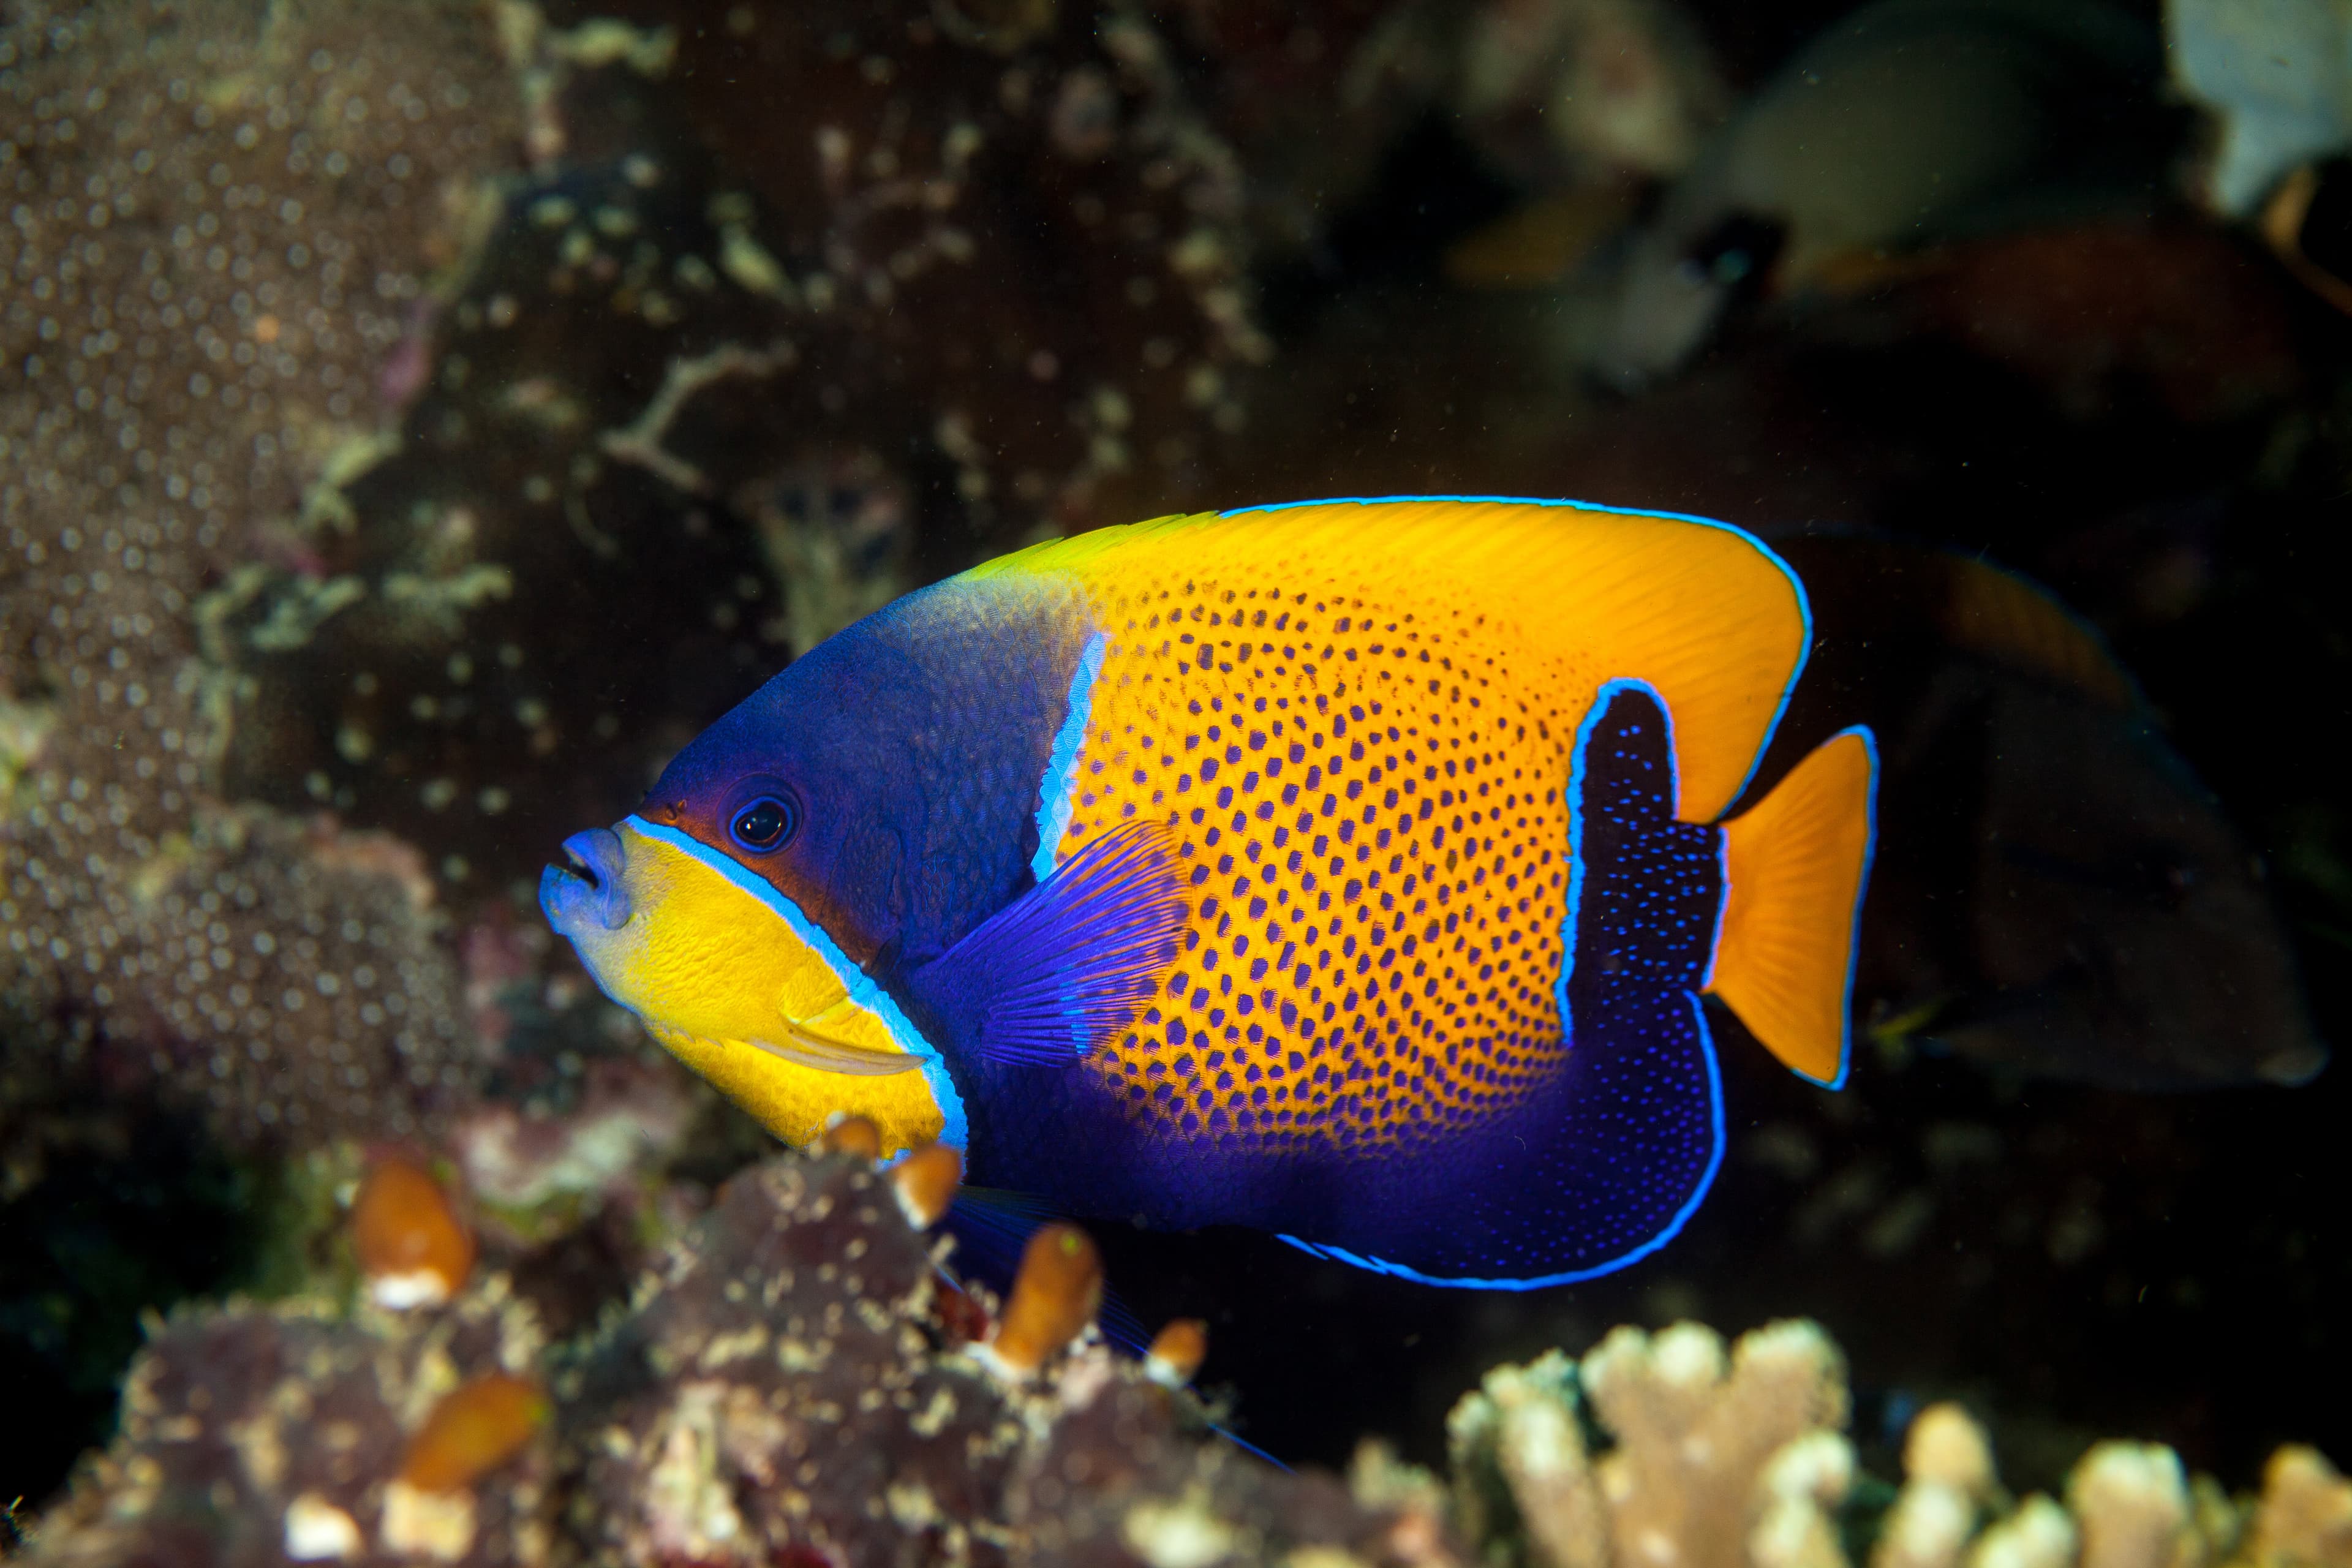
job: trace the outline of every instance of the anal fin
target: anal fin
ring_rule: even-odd
[[[1720,1164],[1724,1142],[1722,1090],[1702,1005],[1690,992],[1611,981],[1582,987],[1576,1041],[1551,1083],[1514,1115],[1447,1144],[1442,1184],[1424,1166],[1391,1161],[1354,1173],[1343,1212],[1328,1217],[1311,1234],[1283,1238],[1315,1255],[1425,1284],[1517,1291],[1577,1283],[1622,1269],[1666,1245],[1696,1212]]]

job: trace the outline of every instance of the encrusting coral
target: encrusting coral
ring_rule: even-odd
[[[430,939],[429,894],[412,853],[391,840],[224,801],[218,779],[233,690],[202,655],[201,600],[210,581],[257,556],[388,420],[378,375],[409,333],[431,277],[469,254],[487,182],[518,155],[521,96],[484,7],[442,0],[402,8],[399,26],[377,26],[363,6],[125,4],[16,5],[0,35],[1,359],[11,370],[0,397],[0,697],[13,731],[0,817],[0,987],[18,1029],[95,1039],[118,1079],[157,1074],[246,1137],[404,1131],[417,1109],[465,1083],[455,973]]]
[[[1055,1226],[1023,1268],[1014,1293],[1029,1298],[1017,1356],[995,1353],[1003,1325],[987,1292],[950,1287],[919,1221],[940,1215],[939,1159],[883,1170],[855,1150],[772,1158],[737,1175],[644,1279],[632,1302],[576,1343],[543,1352],[540,1321],[501,1272],[482,1273],[452,1301],[393,1310],[314,1300],[188,1310],[160,1327],[133,1369],[121,1433],[34,1531],[30,1563],[570,1563],[656,1564],[1094,1563],[1200,1568],[1223,1561],[1436,1568],[1460,1562],[1428,1501],[1366,1505],[1333,1478],[1284,1473],[1216,1436],[1173,1361],[1153,1371],[1112,1351],[1089,1321],[1101,1280],[1091,1245]],[[1174,1334],[1191,1361],[1204,1342],[1192,1323]]]
[[[632,1300],[573,1342],[547,1349],[540,1318],[500,1270],[480,1274],[448,1303],[301,1300],[186,1310],[158,1328],[131,1373],[120,1435],[34,1530],[30,1563],[940,1563],[1444,1568],[1475,1560],[1497,1568],[2352,1568],[2352,1485],[2311,1448],[2281,1448],[2253,1498],[2233,1500],[2159,1445],[2102,1443],[2077,1464],[2060,1500],[2004,1491],[1985,1431],[1957,1405],[1930,1405],[1909,1427],[1900,1489],[1859,1484],[1841,1353],[1815,1324],[1781,1321],[1727,1344],[1705,1326],[1616,1330],[1580,1360],[1558,1352],[1491,1373],[1450,1417],[1451,1489],[1367,1446],[1348,1479],[1276,1469],[1216,1435],[1186,1383],[1207,1347],[1198,1322],[1171,1323],[1141,1363],[1113,1351],[1091,1322],[1103,1284],[1098,1254],[1075,1226],[1046,1226],[1031,1241],[1008,1302],[950,1281],[928,1229],[944,1214],[956,1161],[938,1149],[882,1167],[864,1127],[840,1123],[808,1154],[772,1157],[731,1179],[643,1279]]]
[[[1171,1568],[1323,1551],[1325,1563],[1448,1563],[1442,1532],[1428,1516],[1357,1505],[1337,1481],[1276,1471],[1208,1433],[1198,1403],[1112,1351],[1089,1326],[1101,1279],[1091,1242],[1073,1246],[1067,1226],[1040,1231],[1014,1285],[1023,1349],[1008,1357],[988,1342],[1009,1331],[982,1294],[950,1291],[892,1193],[927,1184],[877,1173],[856,1156],[772,1160],[731,1181],[694,1234],[646,1284],[634,1308],[577,1357],[558,1383],[572,1534],[596,1560],[632,1563],[1160,1563]],[[992,1321],[967,1340],[973,1295]]]
[[[1728,1352],[1713,1330],[1685,1322],[1653,1336],[1621,1327],[1580,1362],[1555,1352],[1525,1366],[1496,1368],[1449,1418],[1456,1517],[1488,1562],[1543,1568],[1850,1568],[1849,1544],[1862,1540],[1870,1568],[2340,1568],[2352,1564],[2352,1485],[2310,1447],[2284,1447],[2270,1461],[2258,1496],[2233,1500],[2210,1478],[2189,1479],[2175,1452],[2159,1445],[2114,1442],[2095,1446],[2074,1468],[2061,1502],[2039,1493],[2013,1502],[2000,1486],[1984,1429],[1957,1405],[1931,1405],[1914,1419],[1904,1447],[1905,1481],[1882,1516],[1861,1510],[1853,1451],[1842,1431],[1848,1402],[1841,1355],[1815,1324],[1790,1321],[1745,1334]],[[1376,1456],[1360,1463],[1360,1491],[1391,1492],[1404,1484],[1395,1465]]]
[[[481,1565],[543,1561],[549,1541],[548,1456],[543,1444],[524,1446],[485,1484],[427,1489],[403,1479],[404,1462],[435,1411],[471,1379],[531,1369],[543,1348],[534,1316],[495,1275],[439,1312],[388,1313],[367,1306],[348,1316],[320,1300],[187,1310],[157,1328],[125,1384],[121,1429],[108,1452],[87,1460],[69,1495],[38,1522],[29,1561],[64,1564],[431,1561]]]

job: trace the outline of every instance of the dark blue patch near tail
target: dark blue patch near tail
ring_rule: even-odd
[[[1559,992],[1570,1041],[1557,1075],[1513,1112],[1444,1150],[1442,1172],[1427,1158],[1370,1172],[1334,1227],[1341,1241],[1289,1241],[1313,1253],[1429,1284],[1520,1290],[1578,1282],[1624,1268],[1671,1241],[1696,1210],[1720,1165],[1724,1139],[1720,1080],[1703,1006],[1696,994],[1707,969],[1725,894],[1719,828],[1679,822],[1670,716],[1655,692],[1641,682],[1613,682],[1602,689],[1576,742],[1570,781],[1571,873],[1567,968]]]

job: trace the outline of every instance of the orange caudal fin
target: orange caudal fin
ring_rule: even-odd
[[[1728,889],[1709,990],[1722,999],[1773,1055],[1796,1072],[1832,1088],[1842,1084],[1846,1070],[1850,999],[1858,918],[1874,845],[1876,751],[1870,731],[1857,727],[1841,732],[1810,753],[1760,804],[1725,825]]]

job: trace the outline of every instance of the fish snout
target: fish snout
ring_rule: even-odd
[[[620,836],[610,828],[595,828],[572,836],[562,846],[567,865],[549,865],[542,876],[540,893],[542,908],[556,929],[567,936],[591,920],[606,931],[617,931],[626,924],[633,911],[624,879],[626,868],[625,849]]]

